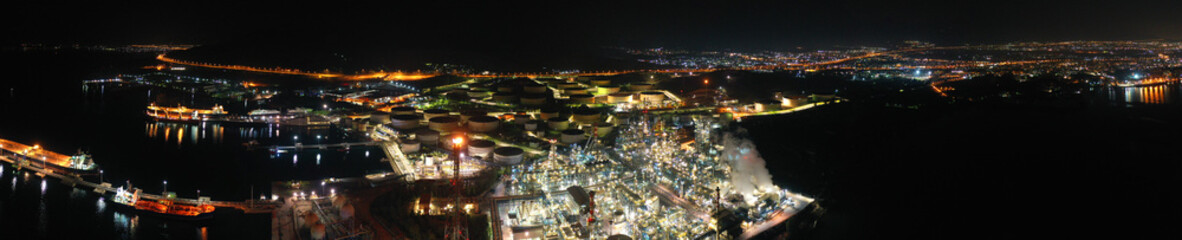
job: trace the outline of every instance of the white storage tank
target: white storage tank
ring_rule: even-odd
[[[616,92],[618,93],[613,93],[608,95],[607,99],[608,103],[627,103],[632,101],[633,99],[633,95],[629,93]]]
[[[544,108],[539,111],[539,118],[541,119],[548,120],[555,117],[560,117],[560,113],[561,109],[557,108]]]
[[[488,112],[487,111],[479,110],[469,110],[467,111],[463,111],[460,116],[460,120],[462,124],[466,124],[471,117],[480,116],[487,116]]]
[[[389,113],[381,112],[375,112],[370,114],[370,121],[376,124],[385,124],[390,123],[390,115]]]
[[[504,85],[496,87],[496,91],[499,93],[508,93],[515,92],[516,87],[509,85]]]
[[[640,101],[648,103],[659,103],[664,100],[666,96],[663,92],[657,91],[645,91],[640,93]]]
[[[521,104],[526,105],[536,106],[545,104],[547,99],[547,95],[543,94],[529,94],[522,96],[520,99]]]
[[[450,111],[441,109],[429,109],[423,111],[424,113],[423,115],[425,120],[428,120],[432,118],[439,117],[448,116],[452,113]]]
[[[416,114],[416,109],[412,107],[402,106],[404,107],[397,107],[391,108],[391,110],[390,114],[395,115],[412,115]]]
[[[473,132],[484,133],[491,132],[496,130],[500,122],[498,118],[490,116],[475,116],[468,119],[468,126],[469,130]]]
[[[440,133],[438,131],[430,129],[421,129],[414,132],[416,140],[420,142],[421,145],[434,146],[438,143],[440,137]]]
[[[594,129],[595,132],[597,136],[605,136],[611,132],[615,126],[610,123],[596,123]]]
[[[485,160],[489,160],[490,155],[496,146],[494,142],[488,140],[479,139],[473,140],[468,144],[468,154],[471,156],[478,156]]]
[[[421,146],[420,142],[416,140],[404,139],[402,139],[400,145],[401,150],[405,153],[414,153],[419,151],[421,147]]]
[[[540,120],[528,120],[524,125],[525,130],[530,131],[536,131],[538,128],[540,124],[541,126],[543,122]]]
[[[501,147],[494,149],[493,154],[494,161],[500,164],[508,165],[519,164],[523,158],[524,152],[521,148],[513,147]]]
[[[565,130],[569,128],[569,123],[566,118],[558,117],[548,118],[547,123],[550,129],[560,131]]]
[[[567,87],[569,88],[564,88],[562,89],[564,94],[567,95],[583,94],[587,94],[587,89],[579,87]]]
[[[430,129],[435,130],[441,132],[448,132],[455,129],[459,127],[459,118],[452,116],[443,116],[439,117],[435,117],[430,119],[428,125]]]
[[[594,96],[590,94],[574,94],[569,96],[569,100],[570,99],[569,103],[574,104],[590,104],[594,103]]]
[[[548,89],[546,86],[533,84],[534,85],[527,85],[523,87],[523,91],[527,93],[531,93],[540,94],[545,93]]]
[[[568,144],[574,143],[578,143],[585,140],[585,133],[583,130],[573,129],[562,130],[560,138],[560,142]]]
[[[496,102],[505,103],[516,103],[518,100],[518,95],[514,93],[497,92],[499,93],[494,93],[492,96],[492,100]]]
[[[576,123],[585,124],[590,124],[598,122],[601,116],[600,112],[596,110],[588,108],[578,108],[573,111],[573,118]]]
[[[599,94],[611,94],[620,92],[621,88],[619,85],[601,85],[597,87]]]
[[[523,112],[521,112],[514,115],[514,122],[517,124],[523,124],[527,122],[531,119],[531,116]]]
[[[398,130],[407,130],[416,128],[420,127],[420,122],[422,117],[415,115],[404,114],[402,115],[395,115],[391,117],[391,127]]]
[[[473,87],[468,90],[467,95],[468,97],[473,98],[479,98],[477,99],[489,97],[492,93],[486,89]]]

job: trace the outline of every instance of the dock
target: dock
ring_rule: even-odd
[[[112,187],[110,183],[99,183],[89,182],[77,175],[68,175],[59,173],[49,169],[45,169],[35,165],[27,164],[21,164],[16,160],[12,159],[7,156],[0,156],[0,160],[18,169],[35,171],[38,176],[51,177],[58,179],[64,184],[77,188],[84,187],[102,195],[113,194],[118,188]],[[270,213],[279,206],[273,201],[255,201],[251,200],[243,201],[200,201],[199,199],[181,198],[171,198],[172,201],[181,203],[192,204],[209,204],[217,208],[232,208],[241,210],[248,214],[263,213]],[[144,193],[140,195],[142,199],[149,199],[154,200],[165,199],[162,195]]]
[[[378,145],[378,142],[370,141],[365,142],[340,143],[326,144],[320,144],[304,145],[300,143],[290,146],[272,146],[268,148],[276,150],[289,150],[312,149],[342,148],[348,149],[353,146],[374,146]]]

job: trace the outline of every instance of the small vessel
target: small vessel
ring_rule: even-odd
[[[211,205],[202,203],[198,204],[194,204],[182,203],[167,199],[151,200],[141,199],[142,189],[136,189],[129,191],[119,187],[112,201],[123,207],[135,209],[140,212],[161,217],[183,220],[202,220],[212,218],[212,213],[216,208]]]
[[[185,121],[218,121],[223,120],[227,115],[227,113],[222,106],[216,104],[210,109],[194,109],[183,106],[173,107],[166,107],[158,106],[152,103],[147,108],[147,115],[156,119],[164,120]]]

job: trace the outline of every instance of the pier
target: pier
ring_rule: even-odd
[[[304,145],[300,143],[290,146],[273,146],[269,149],[278,150],[290,150],[313,149],[343,148],[348,149],[353,146],[375,146],[379,143],[372,141],[368,141],[366,142],[340,143],[326,144],[320,144]]]
[[[56,178],[63,184],[76,188],[85,187],[105,196],[116,192],[118,188],[112,187],[110,183],[96,183],[87,181],[79,176],[71,174],[69,175],[57,172],[31,164],[22,163],[7,156],[0,156],[0,160],[20,170],[30,170],[34,172],[39,176]],[[271,212],[279,206],[273,201],[256,201],[252,200],[240,201],[202,201],[198,199],[184,198],[170,198],[169,200],[180,203],[193,204],[208,204],[218,208],[232,208],[241,210],[248,214],[261,213],[273,213]],[[141,199],[147,199],[154,200],[165,199],[162,195],[144,193],[140,195]]]

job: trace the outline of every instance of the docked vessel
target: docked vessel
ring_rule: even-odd
[[[153,200],[141,199],[142,189],[136,189],[129,191],[119,187],[112,201],[118,206],[133,209],[140,212],[161,217],[183,220],[200,220],[212,218],[212,213],[216,208],[208,204],[194,204],[182,203],[166,199]]]
[[[183,106],[173,107],[166,107],[158,106],[153,103],[147,107],[147,115],[156,119],[164,120],[185,121],[217,121],[224,120],[227,114],[222,106],[216,104],[210,109],[194,109]]]
[[[0,139],[0,147],[3,157],[15,164],[25,166],[29,165],[56,171],[61,173],[80,174],[94,174],[96,166],[90,156],[80,151],[77,155],[70,156],[44,149],[37,145],[30,146],[25,144],[4,139]]]

